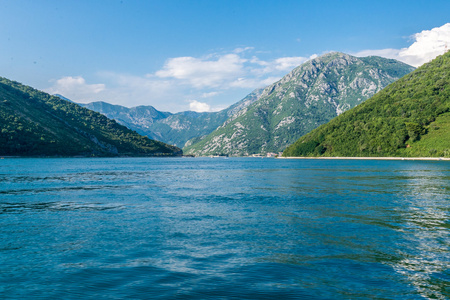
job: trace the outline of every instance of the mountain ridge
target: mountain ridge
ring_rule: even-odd
[[[377,57],[358,58],[344,53],[332,52],[306,62],[295,69],[278,81],[264,89],[259,98],[247,107],[245,112],[232,120],[225,123],[203,139],[184,148],[185,153],[198,156],[213,155],[220,155],[243,156],[262,153],[283,151],[285,147],[294,142],[302,135],[327,122],[344,111],[362,102],[403,75],[411,72],[414,68],[398,61]]]

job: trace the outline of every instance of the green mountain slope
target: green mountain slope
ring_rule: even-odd
[[[217,112],[197,112],[189,111],[172,114],[168,112],[161,112],[150,106],[141,106],[130,108],[110,104],[103,102],[94,102],[86,104],[79,104],[82,106],[98,112],[137,132],[150,138],[181,147],[185,146],[187,141],[193,139],[190,143],[207,135],[221,125],[228,119],[253,102],[258,98],[263,89],[256,90],[240,101],[224,110]]]
[[[376,57],[357,58],[343,53],[330,53],[307,62],[295,69],[279,81],[265,88],[258,100],[247,107],[244,112],[229,120],[205,138],[184,148],[186,154],[202,155],[225,154],[235,156],[244,156],[257,153],[278,152],[318,126],[327,122],[341,113],[361,103],[394,81],[415,69],[398,61]]]
[[[102,115],[60,98],[52,96],[19,83],[0,77],[0,155],[25,156],[115,156],[119,155],[140,156],[167,155],[178,155],[182,153],[180,149],[142,136],[133,131]]]
[[[392,84],[362,104],[350,110],[301,138],[283,152],[283,156],[352,156],[359,157],[370,156],[443,157],[450,157],[450,51],[426,64]]]

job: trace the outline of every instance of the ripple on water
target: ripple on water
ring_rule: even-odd
[[[160,299],[177,298],[207,299],[212,298],[235,299],[424,299],[450,299],[450,254],[449,210],[450,170],[447,162],[379,161],[347,161],[240,159],[217,160],[211,159],[186,159],[118,158],[114,159],[51,159],[5,160],[0,167],[0,234],[0,257],[3,269],[0,275],[0,297],[16,299],[50,298],[59,299],[100,298]]]

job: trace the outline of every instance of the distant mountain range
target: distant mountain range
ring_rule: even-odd
[[[199,156],[210,155],[221,155],[244,156],[253,154],[283,151],[289,145],[295,142],[298,138],[330,120],[345,111],[361,103],[391,83],[412,71],[413,67],[395,60],[376,57],[357,58],[343,53],[330,53],[307,62],[296,68],[277,82],[265,88],[257,100],[249,105],[241,112],[232,117],[206,137],[184,148],[185,153]]]
[[[382,156],[417,157],[450,157],[450,51],[400,79],[360,105],[346,112],[302,137],[284,151],[283,156],[350,156],[359,157]]]
[[[89,110],[69,101],[53,96],[13,81],[0,77],[0,156],[173,156],[182,154],[181,149],[140,135],[99,113]]]
[[[138,132],[151,138],[182,147],[185,153],[200,156],[219,155],[245,156],[257,153],[280,152],[300,137],[322,124],[327,122],[341,113],[361,103],[394,81],[414,70],[411,66],[394,60],[377,57],[358,58],[342,53],[330,53],[309,61],[293,70],[279,81],[263,89],[256,90],[240,101],[226,109],[219,112],[210,112],[200,113],[188,111],[174,114],[167,112],[161,112],[150,106],[142,106],[131,108],[99,102],[80,105],[101,113]]]
[[[100,113],[141,134],[160,141],[180,147],[184,147],[188,140],[201,138],[209,134],[237,112],[249,105],[256,100],[263,90],[256,90],[240,101],[226,109],[218,112],[200,112],[187,111],[174,114],[169,112],[162,112],[157,110],[151,106],[141,106],[130,108],[118,105],[114,105],[104,102],[94,102],[80,105]]]

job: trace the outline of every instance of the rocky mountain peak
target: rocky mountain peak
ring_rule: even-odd
[[[392,63],[392,60],[370,57],[361,59],[344,53],[332,52],[308,61],[293,70],[288,74],[278,81],[264,89],[259,98],[238,115],[226,122],[207,137],[185,149],[187,153],[198,155],[225,154],[238,156],[256,153],[273,152],[281,151],[288,145],[304,134],[335,117],[341,113],[357,105],[405,74],[411,72],[414,68],[399,62]]]

